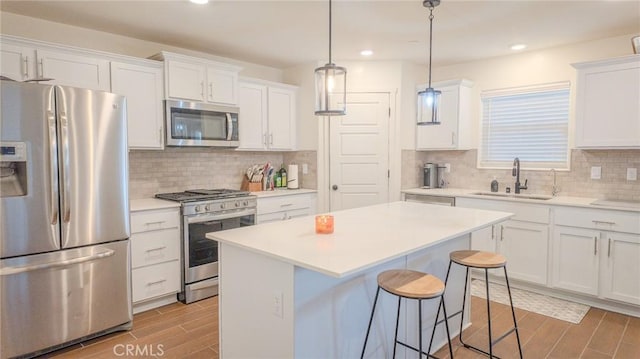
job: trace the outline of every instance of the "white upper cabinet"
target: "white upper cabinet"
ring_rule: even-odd
[[[162,63],[148,60],[142,60],[137,63],[111,62],[111,92],[126,96],[127,100],[128,142],[130,149],[163,149],[163,118],[164,114],[162,105],[163,93],[163,78]]]
[[[42,83],[70,86],[95,90],[110,91],[109,60],[105,58],[88,51],[26,40],[6,36],[0,37],[1,75],[17,81],[21,81],[46,78],[51,80]]]
[[[579,148],[640,148],[640,54],[613,59],[586,63],[572,64],[577,70],[576,121],[575,145]]]
[[[151,57],[157,60],[163,60],[165,64],[165,93],[167,98],[216,103],[228,105],[238,105],[238,74],[241,69],[240,67],[199,58],[166,52],[162,52]]]
[[[109,66],[109,62],[107,59],[64,52],[51,50],[38,50],[36,51],[37,57],[37,65],[39,78],[49,78],[53,79],[49,83],[96,90],[106,91],[110,91]]]
[[[35,70],[35,48],[18,45],[8,44],[4,40],[0,47],[0,75],[16,81],[23,81],[36,78],[37,76]]]
[[[295,150],[296,128],[296,87],[288,85],[256,80],[249,80],[245,79],[240,82],[239,91],[239,100],[240,114],[239,125],[240,149],[249,150]]]
[[[441,125],[416,125],[416,150],[467,149],[471,148],[472,135],[471,130],[471,120],[470,111],[472,82],[467,80],[455,80],[443,82],[433,83],[432,87],[442,92],[439,111]],[[417,86],[417,92],[425,89],[427,84]]]

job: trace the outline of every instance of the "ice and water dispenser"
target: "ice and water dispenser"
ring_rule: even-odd
[[[6,142],[4,141],[0,143],[0,197],[14,197],[27,195],[28,182],[27,171],[28,166],[27,155],[27,147],[25,142]]]

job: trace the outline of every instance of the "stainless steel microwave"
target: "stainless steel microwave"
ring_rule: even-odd
[[[165,100],[166,132],[166,145],[171,146],[227,147],[239,147],[238,123],[238,107],[221,106],[203,103],[185,101]]]

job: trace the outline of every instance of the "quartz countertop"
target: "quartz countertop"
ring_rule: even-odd
[[[640,206],[634,206],[632,202],[627,203],[620,201],[606,201],[596,198],[564,196],[558,196],[552,197],[548,195],[523,192],[520,199],[516,194],[510,193],[514,196],[506,197],[473,194],[480,192],[488,192],[471,189],[447,188],[423,189],[425,188],[413,188],[400,191],[409,194],[426,195],[450,197],[457,197],[476,198],[488,200],[499,200],[521,202],[546,205],[551,205],[570,206],[597,209],[611,209],[616,210],[640,212]],[[551,197],[545,200],[523,198],[527,196],[537,196],[535,195]]]
[[[447,207],[408,202],[393,202],[377,205],[333,212],[335,224],[334,234],[315,234],[315,216],[310,216],[217,232],[208,233],[206,237],[222,243],[239,247],[314,271],[339,278],[359,272],[379,264],[469,233],[473,231],[505,220],[513,215],[509,213],[456,207]]]
[[[178,202],[171,201],[154,198],[145,198],[143,199],[134,199],[130,200],[130,211],[132,212],[148,210],[163,209],[174,208],[178,208],[182,205]]]
[[[265,191],[251,192],[251,195],[255,195],[259,198],[269,197],[284,196],[300,194],[312,193],[316,193],[318,190],[308,189],[290,189],[285,188],[281,189],[276,189],[272,191]]]

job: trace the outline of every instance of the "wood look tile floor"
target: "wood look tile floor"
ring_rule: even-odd
[[[218,358],[218,296],[188,305],[176,303],[135,315],[133,329],[128,332],[115,333],[46,355],[47,358],[65,359],[70,358],[166,358],[205,359]],[[530,359],[547,358],[560,359],[583,358],[607,358],[640,359],[640,318],[632,317],[595,308],[591,308],[580,324],[576,325],[527,311],[516,309],[524,358]],[[470,344],[487,348],[486,303],[483,299],[472,297],[472,326],[464,331],[463,338]],[[512,326],[511,313],[508,306],[492,302],[492,327],[495,337]],[[502,358],[518,358],[515,335],[511,335],[495,346],[494,353]],[[465,359],[486,358],[482,355],[461,346],[456,336],[453,341],[455,358]],[[155,350],[147,355],[125,356],[121,350],[127,344]],[[446,346],[436,354],[441,358],[449,358]],[[162,354],[158,350],[158,344],[162,344]]]

